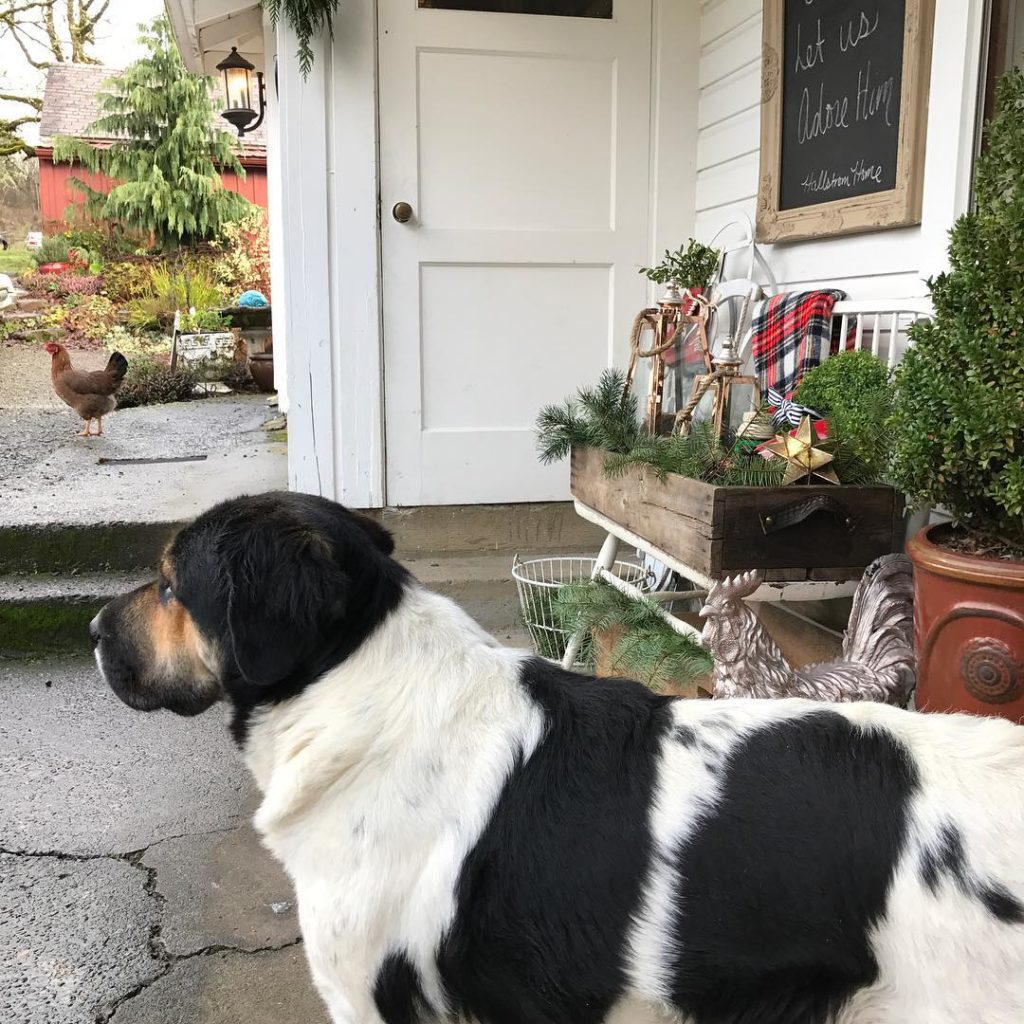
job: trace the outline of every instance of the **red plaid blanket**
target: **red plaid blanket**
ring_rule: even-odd
[[[752,323],[751,347],[756,375],[763,395],[770,387],[788,397],[794,392],[805,374],[839,349],[839,326],[832,327],[831,316],[835,302],[845,297],[845,293],[838,290],[819,290],[815,291],[778,294],[763,302]],[[847,348],[854,336],[852,332],[847,338]]]

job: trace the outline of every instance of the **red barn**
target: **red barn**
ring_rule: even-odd
[[[69,164],[54,163],[52,141],[56,135],[87,139],[99,145],[109,141],[88,132],[87,127],[102,115],[97,95],[104,81],[119,74],[116,70],[96,65],[56,64],[48,69],[41,115],[40,142],[37,148],[40,180],[40,215],[44,229],[63,224],[68,205],[84,203],[84,197],[70,182],[70,177],[78,177],[94,189],[104,190],[110,187],[111,181],[80,166],[73,168]],[[267,205],[266,147],[265,125],[238,141],[240,162],[246,171],[244,179],[232,172],[222,173],[223,185],[265,209]],[[218,129],[234,131],[218,114],[214,123]]]

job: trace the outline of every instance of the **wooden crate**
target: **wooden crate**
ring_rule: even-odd
[[[607,478],[603,469],[606,452],[581,448],[572,453],[571,486],[573,497],[710,579],[757,568],[766,582],[839,581],[858,579],[868,564],[881,555],[902,550],[904,534],[903,495],[890,486],[834,486],[738,487],[714,486],[672,473],[661,482],[652,468],[638,467],[617,478]]]

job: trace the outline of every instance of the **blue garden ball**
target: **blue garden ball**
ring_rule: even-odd
[[[267,298],[261,292],[254,290],[247,290],[238,298],[237,303],[238,307],[259,308],[265,307],[269,305]]]

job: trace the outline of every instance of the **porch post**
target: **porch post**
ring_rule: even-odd
[[[385,502],[385,472],[380,242],[378,215],[379,183],[377,77],[377,0],[340,3],[335,17],[331,75],[328,82],[327,111],[328,194],[331,217],[330,285],[332,298],[333,380],[336,431],[335,474],[338,500],[352,507],[381,507]]]
[[[284,212],[285,194],[280,164],[281,147],[280,116],[276,75],[277,35],[264,11],[264,62],[267,97],[267,111],[266,115],[268,212],[271,294],[280,294],[279,314],[273,326],[274,362],[274,382],[278,398],[278,410],[286,415],[289,410],[287,383],[287,325],[284,313],[284,296],[287,290],[285,278],[286,261],[284,251]]]
[[[283,17],[277,26],[277,149],[277,188],[270,201],[278,210],[275,220],[279,242],[273,301],[275,319],[283,322],[286,352],[285,381],[289,418],[289,488],[333,498],[337,497],[331,331],[330,212],[328,203],[327,86],[331,72],[329,47],[321,39],[313,41],[314,65],[304,80],[297,60],[298,42]],[[273,70],[270,66],[268,87],[274,91]]]

